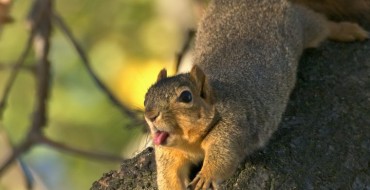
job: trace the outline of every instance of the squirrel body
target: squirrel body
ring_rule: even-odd
[[[355,23],[343,22],[336,23],[327,20],[324,16],[297,4],[293,4],[284,0],[213,0],[210,4],[199,26],[195,45],[194,66],[189,73],[168,77],[164,69],[160,72],[156,83],[148,90],[145,100],[145,118],[150,128],[154,143],[157,166],[157,178],[159,190],[172,189],[218,189],[220,183],[231,176],[243,159],[257,149],[265,145],[276,130],[295,84],[297,67],[300,56],[305,48],[316,47],[327,38],[340,41],[350,41],[368,39],[368,33]],[[194,179],[189,178],[191,167],[201,163],[202,167]]]

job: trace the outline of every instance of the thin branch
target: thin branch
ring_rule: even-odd
[[[2,174],[6,173],[5,172],[18,157],[19,156],[23,153],[29,150],[33,143],[29,142],[29,139],[27,139],[21,143],[18,147],[14,148],[12,153],[7,160],[3,163],[2,164],[0,168],[0,179],[2,175]]]
[[[91,152],[74,148],[68,146],[58,142],[52,140],[45,137],[46,136],[41,136],[43,137],[38,138],[38,141],[53,148],[57,149],[60,151],[78,155],[93,159],[110,161],[119,162],[121,162],[125,160],[124,158],[118,156],[105,154],[106,153]]]
[[[191,42],[195,35],[195,30],[189,30],[188,33],[187,37],[182,48],[180,52],[176,54],[176,73],[178,73],[181,62],[183,58],[183,57],[188,50],[189,50]]]
[[[34,31],[31,31],[31,34],[30,34],[26,43],[23,51],[18,60],[15,64],[7,81],[6,84],[3,94],[3,95],[0,100],[0,119],[1,121],[3,117],[3,113],[5,109],[7,100],[8,98],[12,87],[18,74],[20,69],[24,63],[26,58],[30,51],[32,46],[32,44],[34,37]]]
[[[32,190],[34,185],[34,179],[31,172],[24,161],[22,159],[18,158],[18,162],[22,172],[23,172],[23,176],[25,181],[27,190]],[[8,134],[4,127],[3,129],[2,127],[4,126],[0,125],[0,139],[3,138],[5,142],[6,146],[7,146],[13,151],[14,151],[14,147],[10,141],[9,137],[8,139]],[[1,174],[0,177],[1,179]]]
[[[53,13],[53,18],[57,27],[61,30],[70,41],[80,57],[85,67],[89,74],[93,79],[96,84],[101,88],[103,92],[105,92],[112,103],[117,106],[124,115],[126,115],[132,119],[135,124],[142,124],[144,123],[143,119],[139,118],[136,113],[127,107],[118,100],[108,88],[98,77],[95,73],[92,68],[89,60],[85,52],[81,46],[77,41],[73,34],[62,18],[56,13]]]
[[[51,32],[51,21],[50,23],[51,14],[52,0],[35,0],[30,13],[29,21],[32,33],[31,38],[34,45],[36,56],[38,62],[37,77],[36,103],[32,121],[29,130],[25,139],[18,147],[14,148],[12,155],[8,158],[6,162],[0,167],[0,177],[13,162],[22,154],[28,151],[37,141],[42,135],[42,128],[46,123],[46,100],[48,99],[49,83],[50,68],[50,64],[47,59],[48,54],[50,45],[49,44],[49,40]],[[27,42],[27,46],[31,45]],[[30,47],[26,48],[30,50]],[[19,67],[16,69],[19,70]]]
[[[13,149],[12,153],[6,161],[0,166],[0,176],[4,173],[13,162],[24,153],[37,144],[42,143],[50,146],[56,149],[63,151],[88,157],[89,158],[112,161],[123,161],[124,159],[118,156],[86,151],[73,148],[52,140],[45,137],[42,129],[46,126],[47,120],[47,101],[49,96],[50,84],[50,63],[48,59],[50,44],[51,28],[52,30],[51,20],[53,17],[57,24],[71,42],[77,51],[90,75],[102,90],[107,93],[111,101],[120,108],[122,112],[126,114],[133,119],[137,123],[143,123],[143,120],[138,118],[135,112],[122,105],[99,79],[92,70],[89,62],[85,53],[61,18],[56,15],[52,15],[52,0],[34,0],[32,8],[30,12],[29,23],[31,29],[31,33],[23,52],[16,64],[15,64],[4,91],[4,95],[0,103],[0,111],[3,111],[11,88],[13,85],[16,76],[23,64],[31,48],[31,44],[33,43],[37,61],[36,78],[36,97],[35,106],[32,118],[32,122],[29,127],[29,130],[26,137],[22,143]],[[29,182],[28,187],[32,189],[32,182]]]
[[[44,136],[42,129],[46,124],[47,114],[46,106],[49,94],[50,63],[48,60],[48,56],[50,45],[49,41],[51,32],[51,14],[52,0],[35,0],[30,16],[30,26],[35,29],[32,36],[37,62],[36,89],[36,102],[31,124],[25,140],[20,145],[13,149],[13,153],[0,168],[0,176],[4,173],[9,166],[22,154],[26,152],[31,148],[38,143],[46,144],[56,149],[67,152],[89,157],[89,158],[113,161],[123,161],[123,158],[116,156],[99,153],[85,151],[66,146],[66,145],[50,140]],[[34,20],[41,19],[39,24]],[[30,49],[30,43],[28,43],[28,49]],[[79,50],[84,55],[82,50],[80,47]],[[82,56],[84,60],[87,56]],[[89,69],[89,65],[85,66]],[[92,73],[91,68],[90,71]]]
[[[34,186],[34,178],[31,171],[30,170],[27,166],[27,165],[22,159],[18,159],[20,166],[23,172],[24,177],[26,184],[26,186],[27,190],[32,190]]]
[[[14,65],[4,64],[5,63],[0,63],[0,70],[4,70],[12,68],[14,68]]]
[[[52,27],[51,24],[52,0],[38,0],[34,10],[32,11],[41,12],[39,15],[42,17],[42,21],[37,28],[35,35],[34,44],[34,48],[36,56],[37,62],[36,95],[36,103],[34,112],[33,117],[32,129],[36,130],[36,131],[41,133],[41,128],[45,126],[47,121],[46,120],[47,108],[46,104],[49,96],[50,67],[50,63],[48,59],[49,52],[50,48],[50,39]]]
[[[0,63],[0,71],[7,70],[14,70],[16,67],[16,63],[12,64],[8,64]],[[32,65],[23,65],[26,63],[23,63],[21,67],[19,69],[25,70],[30,72],[33,73],[35,72],[35,67]]]

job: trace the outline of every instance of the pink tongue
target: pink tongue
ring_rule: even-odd
[[[159,132],[156,132],[154,136],[154,140],[153,140],[155,145],[159,145],[163,144],[169,135],[167,132],[157,131]]]

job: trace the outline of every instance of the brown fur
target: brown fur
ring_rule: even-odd
[[[162,69],[159,73],[157,78],[157,82],[167,77],[167,73],[166,69]]]
[[[213,0],[199,25],[195,46],[194,61],[195,65],[190,73],[167,77],[163,69],[159,74],[158,80],[148,91],[145,98],[145,118],[150,128],[153,138],[158,138],[158,134],[168,134],[167,138],[162,138],[160,143],[155,145],[155,153],[157,165],[157,178],[159,190],[185,189],[187,186],[196,190],[213,188],[218,189],[219,184],[232,175],[242,160],[249,154],[266,144],[278,126],[295,83],[295,78],[298,61],[304,49],[310,47],[316,47],[324,40],[328,38],[340,41],[348,41],[361,40],[368,38],[367,32],[355,23],[328,21],[324,16],[297,4],[292,4],[284,0]],[[190,183],[189,174],[191,165],[199,164],[203,163],[202,167],[195,178]]]

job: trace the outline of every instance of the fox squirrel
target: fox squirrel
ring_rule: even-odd
[[[298,62],[303,50],[310,47],[316,47],[327,38],[343,42],[368,39],[368,33],[355,23],[345,22],[333,22],[328,20],[323,16],[301,5],[282,0],[212,0],[199,26],[195,45],[194,66],[189,73],[181,74],[168,78],[165,69],[160,72],[156,83],[149,88],[145,98],[145,117],[150,129],[155,147],[155,154],[157,165],[157,182],[160,190],[197,189],[219,189],[219,184],[231,176],[243,159],[257,149],[263,147],[277,128],[287,104],[291,92],[294,87]],[[193,180],[189,176],[192,165],[202,164],[201,169]]]

